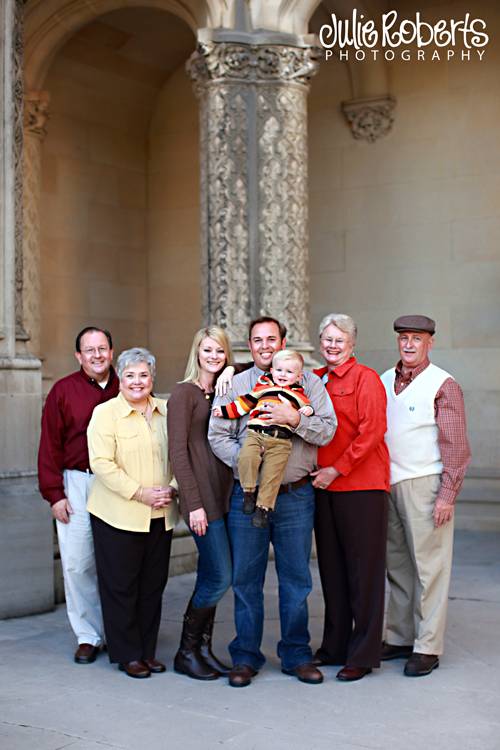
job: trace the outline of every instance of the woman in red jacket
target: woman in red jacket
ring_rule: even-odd
[[[322,644],[316,654],[316,665],[344,665],[337,675],[338,680],[349,682],[360,679],[380,665],[384,603],[386,534],[387,530],[387,493],[389,489],[389,456],[384,440],[386,429],[386,394],[378,374],[373,370],[358,363],[353,354],[357,330],[354,321],[347,315],[329,314],[320,323],[320,350],[327,366],[315,371],[322,379],[331,398],[338,420],[337,430],[331,442],[318,450],[318,471],[314,472],[313,484],[316,488],[316,508],[315,531],[319,569],[325,603],[325,618]]]

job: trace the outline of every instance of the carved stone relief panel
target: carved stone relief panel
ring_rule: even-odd
[[[16,0],[14,7],[14,20],[12,46],[12,65],[11,69],[13,98],[13,131],[14,153],[14,188],[15,236],[15,280],[16,286],[15,305],[16,339],[23,341],[29,338],[24,328],[23,311],[23,270],[24,266],[23,251],[23,116],[24,112],[23,103],[23,52],[24,48],[23,31],[23,0]]]
[[[294,341],[305,343],[308,338],[308,286],[307,259],[308,255],[307,166],[307,125],[306,92],[297,87],[277,88],[273,86],[266,87],[258,91],[257,112],[259,155],[259,196],[260,200],[259,219],[260,311],[281,318],[286,321]]]
[[[42,142],[45,135],[48,116],[49,96],[47,92],[28,92],[25,98],[24,117],[24,171],[23,194],[23,241],[22,290],[23,325],[30,339],[30,351],[35,354],[39,354],[40,336],[40,249],[39,245],[40,227],[39,207],[41,188],[41,170]]]
[[[289,326],[291,339],[306,349],[313,349],[308,345],[307,210],[307,122],[306,99],[309,80],[319,67],[315,48],[278,45],[256,45],[226,42],[201,44],[187,65],[201,108],[201,166],[203,267],[208,280],[204,303],[205,320],[226,325],[234,341],[245,342],[247,320],[255,314],[270,314],[283,318]]]

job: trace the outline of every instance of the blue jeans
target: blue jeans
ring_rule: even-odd
[[[221,518],[209,523],[205,536],[192,534],[199,552],[196,584],[192,600],[193,607],[198,608],[216,606],[231,584],[231,576],[232,570],[230,549],[225,519]]]
[[[278,495],[274,513],[269,516],[269,525],[265,530],[251,526],[251,516],[242,514],[243,491],[239,483],[235,482],[228,519],[228,528],[233,557],[233,587],[235,599],[235,616],[236,636],[228,647],[234,664],[245,664],[257,670],[264,664],[265,658],[260,649],[262,639],[264,618],[263,591],[270,541],[273,545],[279,585],[279,606],[281,630],[281,638],[277,650],[283,668],[289,670],[312,660],[308,622],[307,598],[312,588],[312,582],[309,566],[314,516],[314,494],[310,482],[291,492]]]

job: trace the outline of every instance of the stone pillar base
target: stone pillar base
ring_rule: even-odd
[[[52,526],[51,516],[47,504],[40,497],[34,477],[0,478],[0,568],[2,572],[0,579],[0,618],[17,617],[49,611],[54,608],[54,584],[53,561]]]

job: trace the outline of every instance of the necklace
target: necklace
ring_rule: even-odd
[[[195,385],[200,388],[204,395],[206,400],[211,400],[213,397],[214,390],[207,390],[199,381],[195,381]]]

